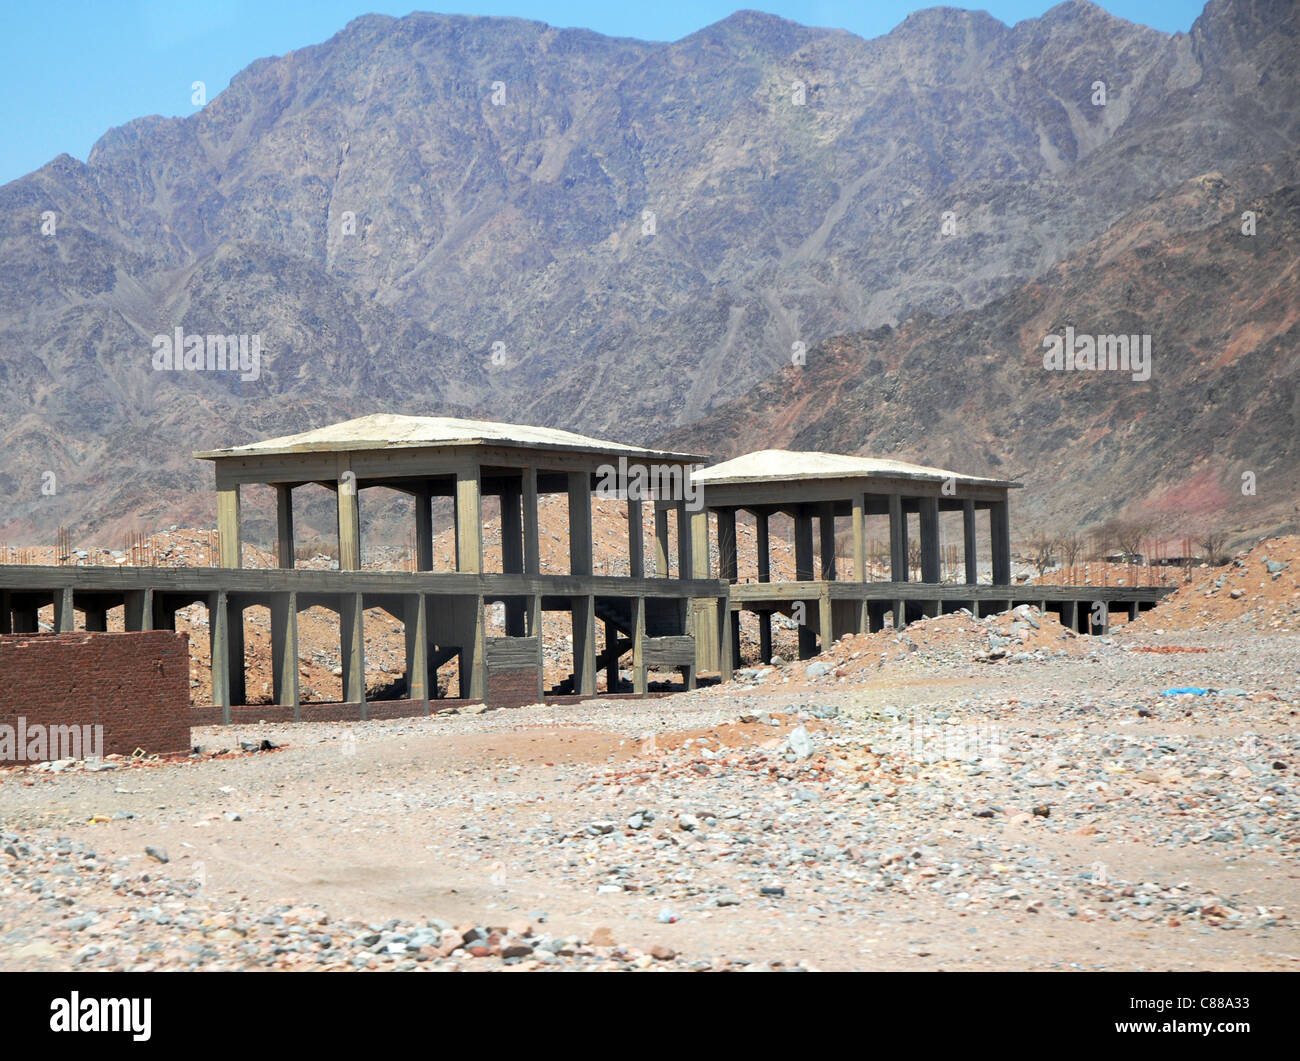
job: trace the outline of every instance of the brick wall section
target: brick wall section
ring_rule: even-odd
[[[511,668],[490,669],[487,678],[487,690],[486,703],[495,708],[527,706],[538,702],[538,667],[513,667]]]
[[[103,754],[130,754],[138,747],[153,755],[190,752],[189,635],[166,630],[125,633],[86,633],[0,635],[0,724],[18,729],[18,718],[24,717],[29,734],[32,726],[103,725]],[[17,757],[24,760],[26,749],[14,749]],[[57,749],[48,748],[50,759]]]

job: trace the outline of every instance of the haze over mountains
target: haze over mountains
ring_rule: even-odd
[[[1300,120],[1296,6],[1283,0],[1215,0],[1187,35],[1167,36],[1074,1],[1014,27],[955,8],[921,11],[875,41],[744,11],[673,44],[623,40],[512,19],[364,16],[325,43],[254,63],[189,119],[145,118],[106,133],[85,164],[66,156],[0,189],[0,492],[0,537],[50,536],[55,526],[118,528],[211,519],[208,477],[189,452],[302,429],[370,411],[477,413],[632,441],[674,436],[728,452],[755,444],[815,445],[1016,474],[1043,452],[1070,451],[1026,491],[1043,518],[1102,517],[1113,506],[1205,473],[1220,487],[1245,458],[1296,481],[1295,202],[1295,156]],[[1156,371],[1150,384],[1080,377],[1043,381],[1040,343],[1045,330],[1106,318],[1154,335]],[[184,332],[261,336],[261,375],[153,371],[153,337]],[[808,366],[777,376],[738,407],[724,405],[788,364],[794,343],[808,348]],[[1252,243],[1233,220],[1254,201],[1268,213]],[[56,473],[58,493],[41,495],[42,472]],[[43,212],[56,213],[56,234],[41,234]],[[853,336],[912,318],[896,333]],[[1105,437],[1104,462],[1083,447]]]

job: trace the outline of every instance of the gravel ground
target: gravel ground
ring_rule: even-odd
[[[55,969],[532,969],[563,968],[930,969],[1300,969],[1296,924],[1300,814],[1295,782],[1300,702],[1300,636],[1262,633],[1156,633],[1145,624],[1065,651],[1009,651],[990,662],[987,626],[971,623],[950,637],[912,631],[841,642],[822,660],[754,671],[731,685],[650,701],[613,701],[380,722],[195,729],[203,755],[188,760],[0,770],[0,967]],[[239,741],[271,741],[274,750],[241,752]],[[1172,687],[1207,688],[1205,694],[1161,695]]]

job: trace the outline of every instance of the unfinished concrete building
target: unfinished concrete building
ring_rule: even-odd
[[[703,494],[703,510],[696,514],[695,546],[707,560],[701,541],[707,538],[711,516],[720,577],[729,583],[730,643],[738,646],[741,612],[758,615],[761,661],[772,660],[772,616],[782,613],[797,622],[800,658],[808,658],[844,634],[881,630],[889,619],[894,626],[966,607],[977,616],[1025,602],[1058,612],[1066,626],[1102,629],[1110,603],[1121,602],[1132,615],[1158,601],[1161,591],[1150,588],[1105,587],[1101,610],[1095,608],[1101,588],[1012,585],[1009,492],[1022,484],[890,460],[816,452],[768,450],[747,454],[696,472],[692,482]],[[792,519],[796,568],[794,581],[772,581],[769,525],[778,513]],[[941,545],[941,513],[961,513],[962,570],[958,579],[944,580]],[[755,520],[755,579],[739,579],[737,513],[746,512]],[[875,516],[886,525],[887,557],[885,577],[870,577],[867,523]],[[852,578],[838,571],[836,520],[847,521],[852,543]],[[987,540],[987,564],[981,564],[980,540]],[[712,660],[716,645],[702,644],[702,651]],[[917,552],[919,576],[913,579],[913,557]],[[915,517],[917,535],[909,530],[910,517]]]

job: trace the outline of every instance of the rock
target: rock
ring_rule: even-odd
[[[832,668],[832,664],[822,661],[816,661],[806,666],[805,675],[810,678],[816,678],[828,674]]]
[[[781,886],[764,886],[760,888],[760,894],[771,897],[785,897],[785,889]]]
[[[693,831],[698,828],[699,822],[696,816],[691,814],[681,814],[678,820],[679,829],[686,831]]]
[[[1270,575],[1276,576],[1280,574],[1288,568],[1288,563],[1274,560],[1265,560],[1265,568]]]
[[[801,725],[791,732],[787,738],[791,749],[799,758],[804,759],[808,758],[813,754],[814,748],[812,740],[805,727]]]
[[[664,908],[659,911],[657,918],[658,922],[664,924],[669,924],[676,923],[678,919],[676,914],[670,908]]]
[[[588,826],[588,832],[594,835],[600,835],[612,833],[615,827],[616,823],[610,820],[600,820],[592,822]]]
[[[676,951],[672,948],[663,944],[655,944],[650,949],[649,953],[655,960],[662,961],[672,961],[676,956]]]
[[[740,899],[736,896],[730,893],[726,893],[717,897],[715,901],[716,906],[721,907],[737,906],[740,905]]]
[[[611,929],[605,926],[600,926],[593,931],[589,940],[590,946],[603,947],[611,947],[615,946],[615,940]]]
[[[1049,806],[1045,804],[1038,804],[1033,809],[1033,815],[1039,817],[1045,818],[1050,816],[1051,811]]]
[[[145,846],[145,854],[159,863],[168,863],[170,860],[165,848],[150,846]]]

